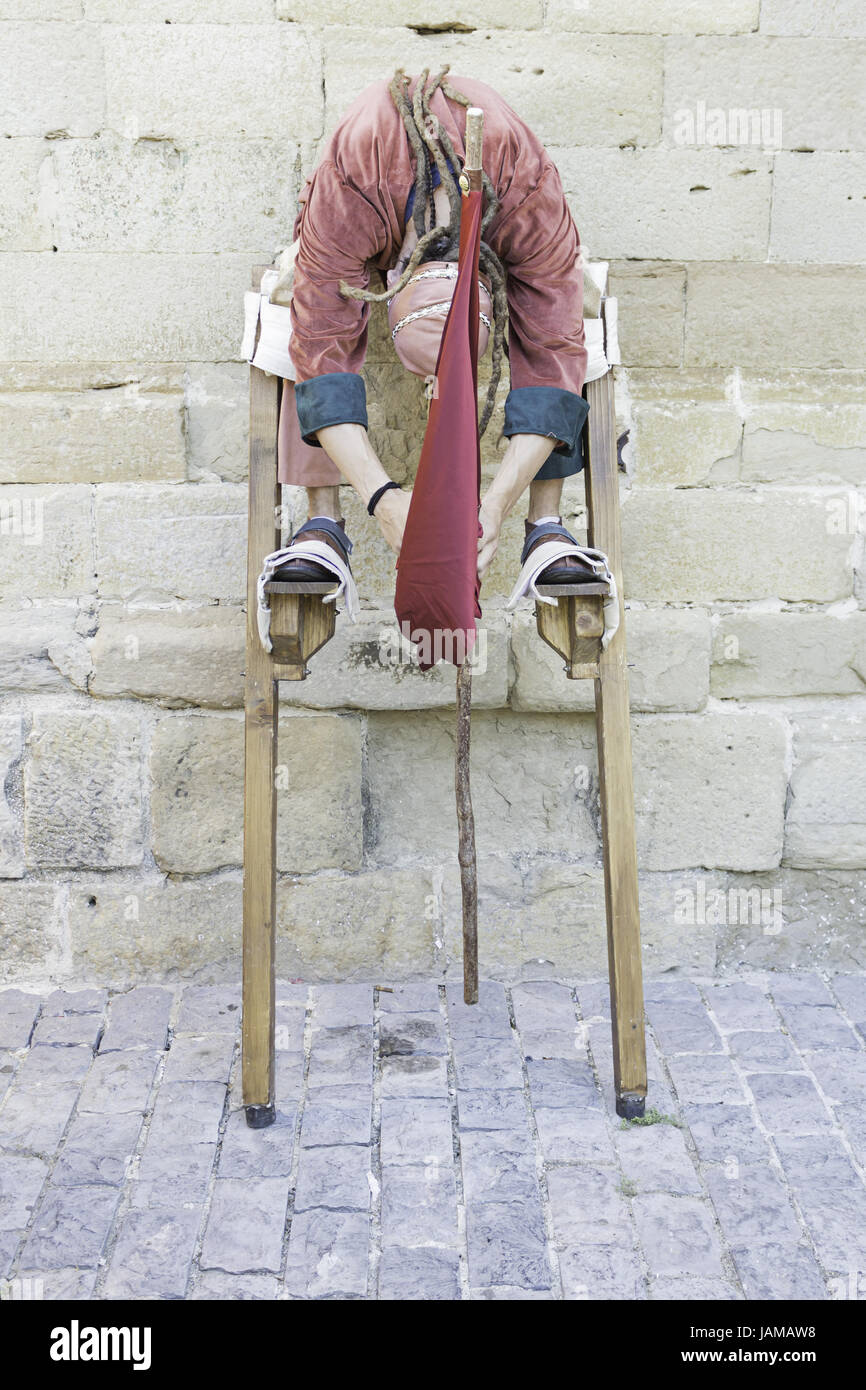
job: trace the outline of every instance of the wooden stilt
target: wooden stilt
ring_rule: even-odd
[[[458,828],[458,858],[460,867],[462,904],[464,1000],[468,1005],[478,1002],[477,892],[477,874],[473,808],[471,801],[469,768],[471,716],[471,669],[467,659],[457,669],[456,687],[457,709],[457,733],[455,771],[455,780]]]

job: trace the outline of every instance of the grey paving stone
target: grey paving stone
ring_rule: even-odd
[[[294,1206],[296,1213],[318,1207],[339,1210],[368,1211],[371,1199],[370,1175],[371,1171],[369,1146],[335,1146],[301,1150]]]
[[[530,1061],[526,1063],[533,1105],[547,1108],[600,1109],[602,1104],[593,1073],[588,1061],[552,1059],[548,1061]]]
[[[647,1194],[634,1199],[632,1205],[639,1235],[651,1274],[665,1276],[723,1277],[721,1249],[707,1203],[693,1197],[676,1197],[665,1194]]]
[[[755,985],[735,980],[722,982],[706,986],[705,991],[708,1003],[714,1014],[719,1025],[724,1032],[763,1031],[776,1031],[779,1026],[778,1015],[762,989]]]
[[[534,1289],[547,1289],[551,1287],[551,1270],[547,1252],[540,1203],[467,1203],[466,1216],[469,1279],[472,1286],[480,1288],[505,1286]]]
[[[11,1270],[23,1232],[16,1229],[4,1230],[0,1228],[0,1279],[5,1278]]]
[[[440,1000],[438,986],[433,982],[420,982],[393,986],[390,990],[379,989],[379,1006],[382,1013],[408,1012],[413,1013],[434,1012],[439,1009]]]
[[[202,1081],[226,1083],[229,1077],[234,1051],[234,1037],[228,1034],[211,1034],[199,1036],[188,1034],[175,1036],[169,1051],[163,1076],[163,1081]]]
[[[744,1163],[767,1160],[769,1156],[768,1144],[756,1123],[750,1106],[709,1103],[685,1106],[685,1119],[701,1161],[723,1163],[729,1161]]]
[[[214,1186],[200,1262],[202,1269],[217,1268],[229,1273],[264,1272],[279,1272],[288,1198],[288,1184],[285,1178],[236,1179],[219,1177]]]
[[[789,1037],[781,1032],[749,1031],[730,1034],[728,1040],[731,1053],[746,1071],[803,1071],[804,1065]]]
[[[304,1212],[296,1212],[292,1219],[285,1279],[285,1290],[290,1296],[313,1299],[332,1298],[363,1298],[367,1289],[369,1257],[369,1228],[367,1215],[363,1213],[314,1209]]]
[[[104,1013],[108,1000],[108,990],[96,988],[84,989],[67,991],[60,989],[52,991],[43,1001],[42,1016],[46,1017],[70,1014]]]
[[[842,1144],[834,1135],[792,1136],[782,1135],[775,1142],[784,1168],[802,1210],[820,1260],[828,1270],[866,1269],[866,1189]]]
[[[416,1163],[431,1163],[450,1164],[452,1160],[453,1144],[450,1108],[447,1101],[434,1098],[385,1098],[381,1104],[381,1160],[383,1164]]]
[[[539,1107],[534,1111],[539,1141],[544,1159],[549,1163],[573,1163],[577,1162],[614,1163],[615,1155],[611,1134],[602,1111],[594,1109],[549,1108]]]
[[[19,1067],[15,1083],[16,1089],[27,1090],[37,1094],[42,1086],[52,1089],[63,1082],[79,1082],[88,1072],[94,1060],[91,1048],[86,1046],[72,1046],[56,1048],[51,1046],[35,1045],[30,1048]]]
[[[782,1073],[754,1073],[749,1076],[749,1084],[762,1120],[772,1134],[792,1134],[807,1133],[830,1124],[831,1117],[811,1079],[805,1075]]]
[[[194,1252],[201,1220],[201,1210],[181,1208],[144,1210],[134,1209],[127,1212],[121,1223],[103,1290],[103,1297],[107,1299],[183,1299],[189,1280]]]
[[[80,1014],[71,1013],[66,1015],[42,1015],[36,1025],[33,1035],[34,1044],[61,1046],[73,1046],[84,1045],[93,1050],[96,1046],[102,1024],[101,1015],[84,1013]]]
[[[784,1009],[785,1005],[798,1005],[802,1004],[833,1007],[834,1001],[826,984],[817,974],[810,972],[789,972],[777,974],[772,973],[767,976],[767,988],[777,1005]]]
[[[142,1125],[142,1115],[133,1112],[114,1114],[79,1113],[73,1120],[52,1176],[52,1182],[58,1186],[77,1186],[101,1183],[116,1185],[122,1183],[128,1171]]]
[[[831,1105],[861,1107],[866,1105],[866,1053],[847,1049],[829,1050],[809,1054],[808,1066]]]
[[[706,1181],[724,1237],[731,1245],[756,1247],[766,1244],[798,1242],[802,1233],[785,1186],[777,1174],[766,1165],[737,1165],[736,1169],[705,1168]]]
[[[144,1159],[139,1173],[134,1173],[129,1188],[129,1206],[138,1209],[168,1209],[202,1207],[207,1197],[211,1174],[216,1157],[216,1145],[190,1145],[188,1155],[179,1154],[169,1155],[161,1150],[158,1163],[148,1165]],[[160,1168],[165,1175],[159,1179],[151,1175]],[[139,1176],[142,1170],[145,1176]]]
[[[313,985],[311,993],[314,1027],[344,1029],[351,1026],[372,1027],[374,1012],[373,985],[355,983]]]
[[[147,1139],[148,1148],[155,1144],[171,1146],[178,1138],[190,1144],[208,1142],[216,1139],[225,1106],[226,1088],[218,1083],[202,1081],[164,1081],[159,1087]]]
[[[478,1004],[468,1005],[463,1002],[462,985],[454,983],[446,986],[448,1020],[453,1039],[508,1039],[513,1034],[504,986],[494,981],[480,981]]]
[[[781,1242],[757,1247],[748,1244],[733,1251],[733,1258],[747,1300],[825,1300],[828,1295],[827,1287],[813,1253],[808,1246]]]
[[[14,1052],[6,1050],[0,1052],[0,1102],[11,1085],[14,1077],[18,1058]]]
[[[511,993],[516,1022],[521,1033],[528,1031],[560,1030],[573,1033],[576,1021],[576,1011],[570,987],[553,981],[523,982],[513,987]]]
[[[98,1271],[94,1269],[83,1269],[74,1267],[46,1270],[20,1269],[18,1277],[24,1281],[29,1281],[32,1289],[34,1284],[38,1284],[38,1296],[34,1289],[34,1295],[46,1301],[86,1301],[91,1299],[96,1281]]]
[[[277,1276],[262,1274],[230,1275],[218,1270],[207,1270],[202,1272],[193,1290],[188,1297],[193,1301],[217,1300],[232,1301],[273,1301],[279,1297],[279,1286]]]
[[[369,1145],[371,1138],[371,1096],[365,1089],[352,1086],[323,1086],[309,1092],[303,1114],[301,1132],[301,1144],[306,1148],[323,1145],[328,1146],[344,1144]]]
[[[279,1053],[293,1053],[299,1058],[303,1057],[306,1010],[302,1007],[295,1005],[278,1005],[275,1009],[275,1050]],[[226,1038],[231,1038],[232,1034],[224,1034]]]
[[[439,1013],[413,1014],[403,1012],[381,1019],[379,1052],[382,1057],[407,1057],[416,1054],[444,1057],[447,1053],[447,1044],[443,1017]]]
[[[456,1252],[437,1249],[389,1247],[382,1252],[379,1279],[379,1299],[395,1301],[434,1301],[459,1300],[459,1260]]]
[[[37,1156],[11,1153],[0,1153],[0,1229],[10,1230],[23,1229],[27,1226],[49,1170],[46,1162]]]
[[[627,1204],[620,1187],[621,1179],[615,1169],[590,1165],[580,1165],[550,1170],[546,1177],[556,1245],[561,1248],[595,1245],[631,1243],[632,1238]]]
[[[126,993],[113,996],[110,1001],[106,1029],[100,1047],[102,1053],[138,1047],[161,1050],[166,1048],[169,1018],[174,1000],[172,992],[166,989],[148,986],[138,986]]]
[[[547,1060],[558,1060],[588,1062],[586,1042],[575,1026],[571,1031],[559,1031],[536,1029],[521,1031],[520,1038],[523,1055],[528,1060],[542,1061]]]
[[[276,1105],[284,1107],[295,1105],[299,1102],[304,1090],[304,1061],[293,1052],[279,1052],[275,1054],[274,1100]]]
[[[460,1130],[483,1129],[495,1130],[528,1127],[528,1120],[526,1104],[523,1093],[515,1090],[457,1090],[457,1102]]]
[[[454,1038],[454,1059],[458,1087],[465,1090],[489,1088],[494,1089],[521,1089],[523,1084],[521,1058],[512,1036],[502,1040],[483,1038]]]
[[[310,987],[307,983],[300,980],[283,980],[278,978],[275,987],[276,1002],[277,1006],[288,1005],[305,1009],[309,999]],[[240,997],[236,993],[235,997]]]
[[[78,1086],[74,1083],[61,1083],[54,1087],[44,1084],[37,1089],[13,1087],[0,1113],[0,1149],[25,1152],[50,1156],[54,1154],[65,1130],[79,1095]]]
[[[120,1189],[103,1184],[95,1185],[54,1189],[46,1192],[37,1214],[23,1252],[22,1261],[28,1268],[47,1269],[77,1266],[94,1269],[102,1255],[120,1196]]]
[[[632,1127],[616,1132],[616,1143],[624,1175],[642,1192],[663,1191],[682,1195],[699,1193],[702,1189],[681,1130],[668,1124],[658,1124],[645,1127]]]
[[[649,1296],[652,1301],[691,1301],[708,1302],[741,1300],[742,1296],[736,1288],[724,1278],[673,1278],[661,1276],[650,1280]]]
[[[14,988],[0,989],[0,1047],[7,1049],[18,1049],[28,1045],[35,1020],[40,1009],[41,999],[39,995],[25,992]]]
[[[624,1241],[622,1245],[585,1245],[577,1249],[569,1248],[560,1252],[559,1260],[563,1289],[563,1297],[567,1300],[642,1300],[646,1298],[645,1282],[637,1255],[631,1245]]]
[[[426,1055],[398,1056],[383,1057],[381,1072],[381,1093],[383,1097],[437,1097],[447,1095],[447,1058]]]
[[[809,1004],[783,1005],[783,1016],[797,1047],[807,1051],[825,1049],[845,1049],[860,1050],[860,1039],[845,1020],[835,1009]]]
[[[464,1194],[467,1202],[500,1202],[531,1201],[540,1197],[534,1148],[526,1135],[503,1132],[468,1131],[461,1136],[460,1144]]]
[[[713,1054],[722,1051],[722,1038],[710,1021],[702,1000],[693,1003],[677,999],[663,1002],[648,1000],[646,1005],[647,1013],[662,1050],[666,1055],[701,1053]]]
[[[131,1049],[126,1051],[100,1052],[93,1060],[92,1066],[82,1088],[79,1107],[80,1111],[113,1114],[127,1111],[142,1112],[146,1109],[160,1055],[151,1051]]]
[[[699,987],[695,982],[684,977],[649,976],[644,983],[644,1000],[649,1003],[673,1004],[691,1007],[702,1005]],[[607,981],[597,983],[600,998],[607,998]],[[580,986],[577,995],[582,998]]]
[[[413,1247],[426,1244],[456,1245],[458,1238],[456,1182],[453,1169],[443,1166],[384,1165],[381,1172],[382,1199],[381,1226],[383,1246]]]
[[[317,1028],[313,1029],[308,1083],[311,1088],[324,1085],[339,1085],[372,1086],[373,1032],[372,1027],[345,1027]]]
[[[679,1101],[685,1103],[710,1102],[736,1104],[748,1099],[730,1058],[724,1056],[706,1055],[697,1057],[685,1056],[675,1056],[667,1060]]]
[[[540,1289],[518,1288],[511,1286],[496,1286],[485,1288],[470,1288],[470,1301],[554,1301],[555,1295],[551,1288]]]
[[[175,1026],[175,1034],[190,1033],[197,1035],[211,1033],[227,1033],[233,1036],[240,1024],[241,1012],[239,987],[215,984],[214,986],[188,986],[184,989]]]
[[[292,1168],[296,1115],[294,1110],[277,1112],[274,1122],[263,1130],[254,1130],[247,1125],[245,1111],[240,1109],[230,1112],[224,1132],[219,1154],[218,1176],[224,1178],[289,1177]]]
[[[866,1038],[866,975],[835,975],[831,981],[832,989],[850,1018],[857,1026],[860,1033]]]

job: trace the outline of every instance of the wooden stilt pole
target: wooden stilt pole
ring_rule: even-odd
[[[467,659],[457,669],[456,689],[457,705],[457,731],[455,781],[458,827],[458,857],[460,866],[463,922],[463,952],[464,1000],[467,1004],[478,1003],[477,896],[477,874],[473,811],[471,800],[469,764],[471,715],[471,669]]]

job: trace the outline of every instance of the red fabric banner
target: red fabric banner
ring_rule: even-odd
[[[402,632],[417,644],[420,669],[427,670],[442,658],[459,666],[469,655],[475,640],[475,619],[481,616],[477,570],[477,544],[481,531],[478,515],[480,500],[480,452],[477,409],[477,368],[479,312],[478,277],[482,192],[463,194],[457,281],[438,354],[435,387],[397,568],[395,609]]]

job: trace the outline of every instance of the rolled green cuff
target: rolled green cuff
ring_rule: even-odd
[[[583,396],[561,388],[540,386],[510,389],[506,399],[504,433],[506,437],[524,433],[544,435],[563,442],[554,449],[536,475],[537,480],[566,477],[580,472],[584,465],[582,442],[589,406]]]
[[[295,398],[300,432],[305,443],[318,447],[317,430],[341,423],[358,423],[368,428],[365,385],[361,376],[355,373],[341,372],[326,374],[295,384]]]

